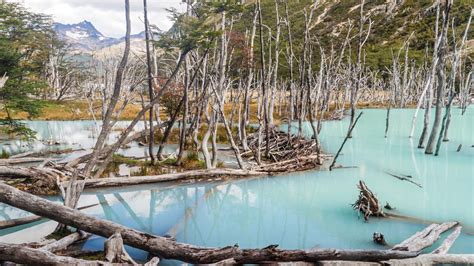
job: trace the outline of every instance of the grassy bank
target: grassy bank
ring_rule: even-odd
[[[42,106],[43,106],[40,114],[36,117],[28,117],[27,113],[23,112],[12,112],[11,114],[14,119],[29,120],[58,120],[62,121],[71,120],[92,120],[93,116],[90,111],[88,103],[85,101],[76,101],[72,100],[68,101],[41,101]],[[141,109],[141,104],[129,104],[120,115],[119,120],[133,120]],[[367,102],[358,103],[358,108],[386,108],[388,103],[375,102],[373,103]],[[255,123],[258,122],[257,117],[257,109],[258,107],[256,103],[251,103],[249,117],[251,122]],[[286,117],[286,106],[283,106],[281,116],[278,112],[278,106],[276,106],[274,113],[274,120],[276,124],[280,123],[282,118]],[[94,103],[93,108],[96,119],[100,121],[101,115],[101,107],[100,103]],[[224,108],[224,111],[229,119],[233,108],[232,103],[227,103]],[[0,119],[6,118],[6,113],[0,110]],[[162,119],[168,118],[162,109],[160,113]],[[234,121],[237,120],[238,114],[236,109],[234,112]],[[332,104],[329,109],[332,110],[334,106]],[[350,108],[348,104],[346,108]]]

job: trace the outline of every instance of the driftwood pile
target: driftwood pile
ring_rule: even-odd
[[[287,172],[300,171],[317,168],[322,164],[322,156],[320,156],[317,142],[313,139],[308,139],[281,131],[274,127],[269,130],[268,140],[269,142],[269,150],[266,164],[262,164],[255,168],[256,171],[269,172]],[[260,134],[260,142],[258,132],[248,135],[248,146],[250,150],[242,153],[242,157],[246,157],[250,159],[255,158],[259,151],[263,155],[266,151],[266,145],[267,139],[266,134]]]
[[[374,193],[369,189],[363,181],[359,181],[358,187],[359,191],[359,195],[358,198],[354,204],[352,204],[353,209],[358,211],[364,215],[364,219],[367,221],[370,216],[383,217],[387,216],[383,213],[383,209]]]
[[[73,174],[73,169],[48,160],[43,159],[43,163],[37,166],[0,166],[0,180],[6,181],[11,184],[13,184],[25,191],[39,195],[46,195],[57,194],[58,188],[63,196],[64,192],[60,185],[63,181],[71,178]]]
[[[314,169],[322,165],[322,158],[324,157],[317,154],[315,155],[311,155],[287,160],[273,163],[263,164],[253,169],[255,171],[268,173],[289,172],[293,172]]]
[[[288,133],[278,130],[274,126],[269,131],[269,157],[268,159],[274,162],[279,162],[289,160],[298,157],[303,157],[311,155],[317,152],[317,144],[315,140],[293,135],[288,136]],[[261,134],[260,146],[259,143],[259,135],[257,131],[256,133],[249,134],[248,139],[248,145],[252,152],[242,153],[247,155],[251,153],[255,154],[258,148],[260,148],[260,152],[264,152],[266,148],[266,143],[267,141],[266,134]]]

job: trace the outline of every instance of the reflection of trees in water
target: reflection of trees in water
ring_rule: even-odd
[[[247,232],[251,227],[256,226],[257,235],[249,235],[249,242],[257,241],[258,244],[264,235],[260,233],[265,231],[266,216],[274,217],[270,211],[278,209],[279,213],[284,215],[281,219],[285,230],[288,219],[288,210],[296,201],[265,200],[260,197],[256,198],[261,192],[276,194],[290,192],[278,185],[279,183],[271,180],[263,182],[258,181],[259,185],[251,184],[252,180],[230,180],[222,182],[199,184],[188,186],[173,185],[145,191],[141,190],[130,193],[126,191],[127,195],[110,191],[117,201],[112,202],[106,200],[104,194],[96,194],[101,205],[106,219],[113,220],[125,225],[131,222],[124,220],[124,216],[118,213],[121,207],[129,214],[134,223],[139,229],[153,234],[155,223],[160,222],[159,219],[174,219],[169,217],[160,217],[160,213],[171,208],[174,213],[180,213],[174,224],[164,230],[162,234],[172,237],[179,235],[186,237],[189,233],[195,234],[196,241],[205,244],[215,236],[223,225],[222,221],[228,219],[228,215],[235,215],[245,221],[241,224],[243,232]],[[137,215],[137,209],[131,206],[129,202],[139,202],[144,204],[148,200],[148,215]],[[300,231],[299,235],[303,235],[308,225],[310,212],[305,212],[297,223]],[[195,216],[199,207],[204,207],[207,212],[200,215],[210,215],[204,220],[210,223],[203,224],[202,216]],[[282,241],[287,234],[284,230],[281,234]],[[228,213],[229,206],[232,212]],[[203,226],[207,228],[203,231]]]
[[[1,206],[0,204],[0,216],[5,219],[2,220],[11,220],[10,216],[9,216],[5,210],[7,209],[11,209],[12,207],[2,204]]]
[[[141,230],[146,231],[147,229],[143,222],[142,221],[135,213],[133,210],[129,205],[122,197],[119,193],[114,193],[115,198],[117,198],[118,202],[122,205],[129,214],[131,217],[140,228]]]
[[[116,214],[116,213],[110,205],[103,194],[99,193],[100,194],[96,194],[96,196],[102,208],[106,219],[111,221],[115,221],[119,223],[123,224],[123,223],[120,218],[120,216]]]

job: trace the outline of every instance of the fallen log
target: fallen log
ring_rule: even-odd
[[[45,166],[20,167],[16,166],[0,166],[0,179],[27,179],[22,182],[18,183],[18,187],[21,187],[21,189],[35,194],[42,195],[48,195],[57,193],[57,188],[62,189],[58,185],[61,180],[67,179],[68,172],[59,170],[54,168],[55,163],[46,163]]]
[[[76,247],[72,248],[70,247],[69,249],[56,252],[58,254],[57,255],[73,257],[97,257],[103,255],[103,251],[101,250],[84,250]]]
[[[453,231],[443,242],[437,249],[432,252],[432,254],[446,254],[454,243],[458,236],[460,235],[462,227],[459,225],[457,225]]]
[[[84,184],[84,188],[94,188],[118,186],[133,185],[152,183],[166,182],[180,180],[195,179],[201,177],[207,177],[205,178],[224,176],[242,177],[263,175],[266,174],[262,172],[225,168],[219,168],[217,169],[196,170],[177,173],[167,174],[152,176],[137,176],[126,178],[103,178],[97,179],[77,180],[78,185]],[[68,182],[62,182],[62,187],[67,187]]]
[[[40,248],[42,250],[48,251],[54,253],[58,251],[68,249],[66,248],[76,242],[86,239],[91,236],[90,235],[90,234],[79,231],[62,238],[59,240],[52,243],[46,245]]]
[[[283,262],[298,261],[317,262],[323,260],[376,261],[410,258],[417,256],[419,252],[413,252],[393,250],[350,250],[328,249],[294,250],[279,250],[275,244],[261,249],[240,249],[237,245],[220,248],[201,247],[177,242],[171,239],[149,234],[117,224],[111,221],[101,220],[78,211],[24,192],[4,184],[0,184],[0,201],[13,206],[79,229],[91,233],[108,238],[116,232],[120,232],[125,244],[147,251],[165,259],[174,259],[190,263],[214,263],[232,258],[238,263],[257,263],[269,261],[278,261]],[[2,259],[13,261],[14,257],[7,257]]]
[[[43,265],[106,265],[108,264],[98,261],[91,261],[56,255],[48,251],[39,249],[35,249],[27,247],[21,245],[0,243],[0,261],[6,261],[13,262],[21,264],[38,265],[39,263]]]
[[[144,266],[155,266],[159,265],[160,259],[157,257],[153,257],[151,260],[144,264]]]
[[[74,149],[68,148],[70,149],[56,150],[52,150],[34,151],[30,151],[13,155],[8,158],[10,159],[14,159],[28,157],[45,157],[51,155],[57,155],[79,151],[83,151],[85,150],[81,148],[79,149]]]
[[[34,163],[42,162],[46,159],[45,158],[29,157],[26,157],[24,158],[3,159],[0,159],[0,166],[4,166],[21,164]]]
[[[105,241],[104,245],[105,257],[106,261],[110,262],[111,263],[128,263],[133,265],[137,265],[137,264],[129,255],[125,250],[123,244],[123,240],[120,233],[116,231],[110,238]]]
[[[459,224],[456,222],[447,222],[440,224],[432,224],[421,231],[416,233],[412,236],[401,243],[393,247],[392,250],[409,251],[419,252],[428,247],[434,244],[439,238],[441,234]]]
[[[383,264],[388,265],[432,265],[447,264],[474,265],[474,254],[424,254],[414,258],[409,259],[397,260],[393,259],[388,261],[384,261]]]
[[[31,215],[31,216],[24,217],[15,219],[0,221],[0,229],[4,229],[13,227],[21,225],[27,224],[38,221],[44,219],[43,217],[35,215]],[[98,204],[94,204],[83,206],[78,208],[78,210],[81,210],[96,206],[100,204],[101,203],[96,203]]]

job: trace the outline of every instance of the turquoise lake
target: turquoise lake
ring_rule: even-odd
[[[449,132],[449,142],[443,142],[438,156],[425,155],[423,150],[417,148],[418,138],[422,128],[423,110],[420,111],[413,140],[408,138],[414,109],[392,109],[388,138],[384,138],[386,110],[358,110],[364,112],[353,132],[353,138],[348,140],[337,163],[352,168],[303,172],[268,177],[206,183],[191,183],[183,185],[161,184],[89,191],[81,198],[80,206],[100,202],[98,206],[85,210],[86,213],[158,235],[170,235],[182,242],[206,246],[226,246],[238,243],[240,247],[262,247],[272,244],[278,244],[283,248],[312,248],[317,247],[375,249],[385,248],[372,243],[373,232],[382,232],[389,244],[397,244],[427,225],[419,221],[371,218],[367,223],[349,206],[357,199],[358,191],[356,186],[359,180],[364,180],[370,189],[376,193],[381,203],[387,202],[396,209],[391,212],[430,222],[459,221],[463,227],[462,233],[449,253],[474,253],[474,108],[469,108],[463,116],[456,107],[452,112],[452,120]],[[341,121],[325,121],[320,136],[323,149],[328,153],[335,153],[345,137],[349,123],[347,118]],[[39,222],[34,225],[0,231],[0,241],[12,241],[32,232],[42,232],[49,222]],[[29,214],[5,205],[0,205],[0,220],[24,216]],[[103,249],[103,238],[93,237],[84,244],[84,249]],[[397,179],[387,173],[413,176],[413,181],[421,184],[422,188],[408,182]],[[130,248],[131,255],[139,259],[144,259],[147,253]],[[81,125],[88,122],[55,122],[77,125],[73,132],[81,132]],[[309,125],[305,125],[308,136],[311,131]],[[80,137],[69,144],[82,142]],[[457,149],[461,143],[463,147],[459,153]],[[92,144],[81,144],[88,147]]]

